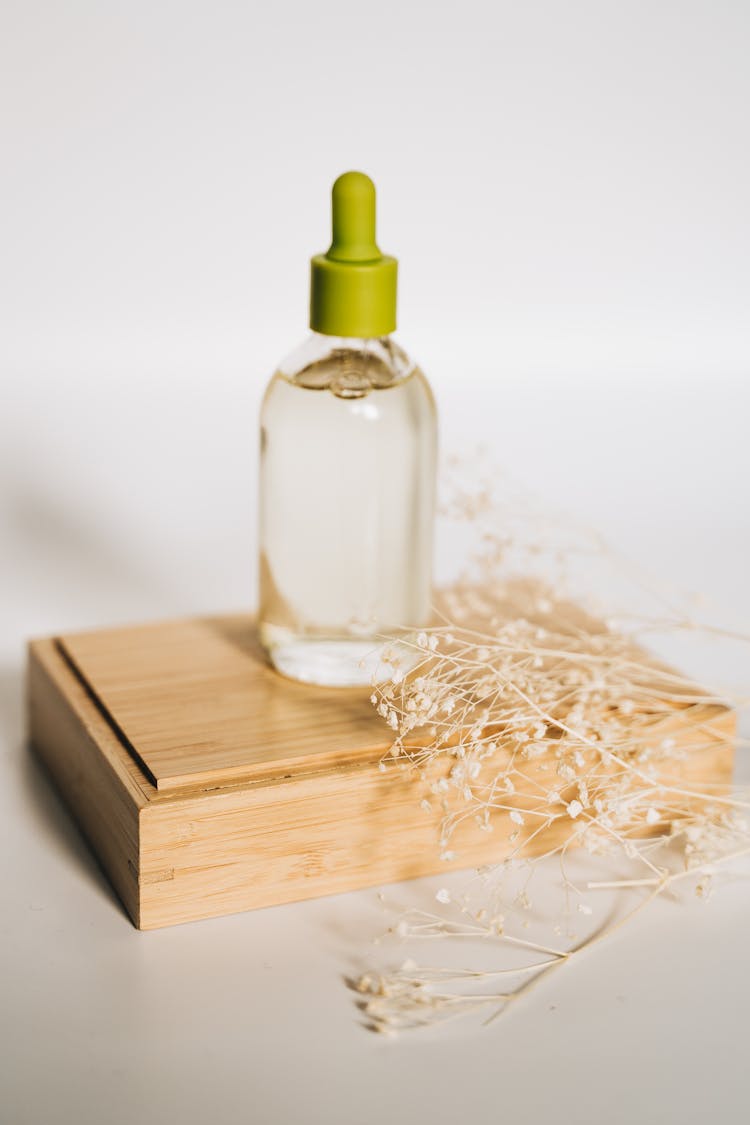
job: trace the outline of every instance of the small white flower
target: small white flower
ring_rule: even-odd
[[[435,897],[437,901],[443,904],[448,904],[451,902],[451,898],[450,893],[447,888],[442,888],[437,891]]]
[[[696,896],[705,900],[710,897],[712,890],[712,882],[710,876],[697,883],[695,890]]]
[[[647,811],[646,816],[646,820],[647,824],[652,825],[658,823],[661,819],[660,814],[657,809],[650,807]]]
[[[584,903],[579,903],[577,908],[580,913],[586,915],[592,915],[592,907]]]
[[[569,815],[574,819],[583,811],[583,807],[579,800],[574,800],[568,804],[567,809]]]
[[[522,825],[525,823],[523,815],[517,810],[512,810],[510,813],[510,818],[515,824]]]

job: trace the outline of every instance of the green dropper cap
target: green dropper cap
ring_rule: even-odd
[[[361,172],[351,171],[340,175],[332,187],[332,243],[326,254],[316,255],[311,260],[310,327],[321,334],[349,337],[378,337],[391,333],[396,327],[397,260],[381,254],[375,240],[375,187],[371,179]]]

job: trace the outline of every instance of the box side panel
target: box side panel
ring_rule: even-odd
[[[438,819],[422,811],[413,778],[390,771],[385,775],[374,764],[339,769],[268,784],[159,803],[143,813],[141,869],[142,901],[141,926],[149,928],[352,890],[501,858],[508,843],[501,828],[494,834],[468,833],[458,863],[447,864],[439,859]]]
[[[455,869],[501,862],[518,846],[519,827],[510,820],[507,810],[493,815],[493,831],[482,831],[472,816],[467,818],[450,842],[456,857],[447,862],[440,857],[439,835],[440,809],[427,812],[419,805],[422,794],[412,771],[389,769],[384,773],[373,763],[263,784],[152,803],[142,814],[141,857],[141,926],[146,929],[238,911],[347,891]],[[677,717],[659,729],[658,738],[671,731],[680,739],[686,755],[677,776],[664,776],[665,785],[698,787],[705,778],[713,795],[730,782],[733,756],[733,715],[714,711],[687,727]],[[519,836],[528,838],[525,855],[546,852],[570,839],[570,822],[565,816],[551,817],[538,834],[539,820],[529,817]],[[533,790],[534,773],[545,765],[537,761],[528,765],[525,775]],[[440,764],[443,773],[452,760]]]
[[[135,924],[140,922],[138,873],[139,863],[139,812],[148,802],[136,778],[120,759],[125,751],[114,745],[115,735],[57,649],[53,641],[37,641],[29,646],[27,680],[29,737],[36,752],[45,765]]]

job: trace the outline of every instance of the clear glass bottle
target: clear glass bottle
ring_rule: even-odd
[[[274,666],[286,676],[312,683],[343,686],[369,683],[387,670],[381,659],[384,646],[394,648],[404,631],[427,624],[431,613],[431,584],[436,462],[436,415],[433,397],[425,376],[390,335],[337,335],[327,329],[389,325],[395,320],[395,270],[391,270],[393,310],[389,317],[362,316],[362,300],[354,318],[347,316],[340,283],[333,304],[315,312],[315,262],[313,258],[313,326],[326,329],[315,332],[278,367],[266,391],[261,414],[260,505],[260,638]],[[348,192],[358,205],[372,193],[372,242],[374,246],[374,187],[361,173],[348,173],[334,184],[334,247],[337,215],[337,186],[348,177],[361,177]],[[408,663],[408,650],[401,648],[402,663]]]

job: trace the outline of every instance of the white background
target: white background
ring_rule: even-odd
[[[3,2],[0,12],[0,567],[4,833],[2,1079],[8,1122],[341,1122],[574,1119],[595,1122],[741,1120],[748,992],[745,950],[750,908],[746,883],[725,885],[709,906],[662,904],[582,963],[552,977],[512,1014],[483,1031],[468,1025],[391,1045],[361,1031],[342,981],[381,924],[369,893],[142,935],[132,930],[22,740],[21,675],[23,639],[66,629],[252,606],[258,400],[275,362],[306,333],[307,258],[328,245],[329,184],[352,166],[371,173],[379,189],[379,244],[401,258],[399,338],[431,377],[441,410],[443,449],[456,452],[486,442],[511,474],[549,502],[588,522],[668,587],[703,590],[721,623],[750,629],[750,445],[749,5],[741,2],[343,3]],[[748,655],[704,649],[693,659],[747,686]]]

